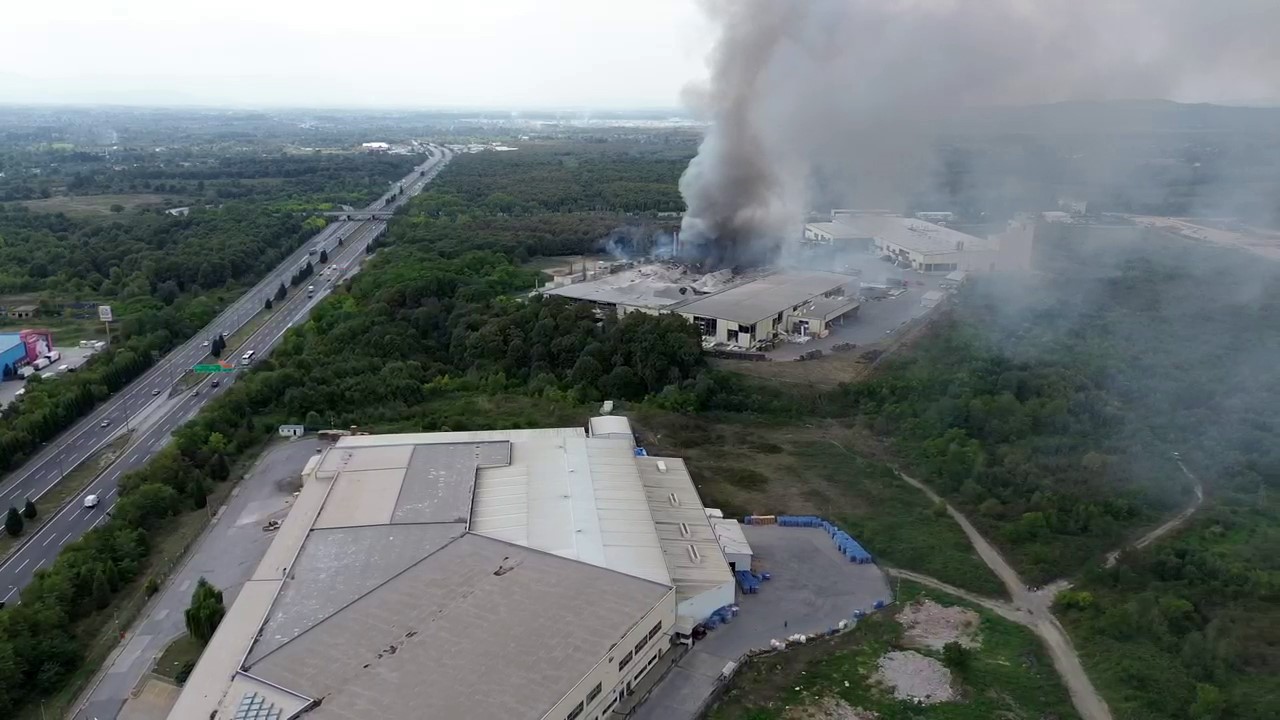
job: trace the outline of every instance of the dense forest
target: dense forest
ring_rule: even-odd
[[[225,301],[253,283],[325,225],[325,221],[281,210],[268,201],[230,203],[216,209],[197,208],[182,218],[160,213],[133,213],[104,224],[56,213],[38,213],[17,204],[0,205],[0,294],[37,298],[46,316],[72,301],[111,303],[118,321],[113,344],[78,371],[54,381],[32,380],[23,398],[0,411],[0,473],[19,467],[43,443],[92,410],[98,403],[148,369],[153,362],[213,319]],[[386,185],[378,176],[363,188],[362,194],[376,196]],[[263,174],[282,171],[274,162],[255,161]],[[399,172],[396,163],[382,169]]]
[[[375,199],[387,183],[407,174],[416,160],[415,156],[343,152],[287,152],[275,147],[225,149],[177,145],[158,148],[136,147],[113,147],[109,149],[75,150],[42,145],[34,149],[6,147],[0,140],[0,202],[43,199],[53,197],[143,193],[167,196],[187,204],[218,203],[241,200],[301,208],[339,204],[361,206]]]
[[[512,215],[532,215],[573,212],[613,212],[640,213],[662,211],[684,211],[684,202],[677,189],[677,182],[689,159],[683,150],[659,153],[651,151],[624,152],[601,146],[593,152],[582,152],[581,146],[550,144],[528,146],[516,152],[480,154],[451,169],[450,182],[425,193],[420,208],[424,214],[434,217],[450,217],[465,213]]]

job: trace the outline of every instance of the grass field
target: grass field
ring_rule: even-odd
[[[167,646],[157,659],[152,671],[158,675],[169,678],[180,684],[185,680],[185,670],[189,671],[201,654],[203,647],[200,643],[189,635],[184,634]]]
[[[970,547],[960,527],[945,514],[939,515],[924,495],[897,478],[887,466],[842,449],[852,447],[853,432],[836,424],[816,420],[806,425],[798,422],[686,416],[645,410],[636,419],[653,451],[685,457],[706,506],[721,508],[729,517],[750,514],[817,514],[837,522],[877,557],[891,565],[914,570],[977,593],[1004,597],[1004,587]]]
[[[876,713],[880,720],[1063,720],[1078,717],[1046,654],[1032,631],[950,596],[904,581],[902,595],[908,601],[923,595],[944,606],[961,606],[978,611],[981,618],[977,635],[982,644],[973,651],[968,668],[952,674],[960,696],[956,701],[927,706],[899,700],[870,681],[879,658],[888,651],[904,648],[901,629],[892,612],[879,613],[862,621],[854,630],[836,637],[753,660],[735,677],[724,697],[708,716],[713,720],[815,720],[830,716],[814,710],[826,698],[837,698],[851,707]],[[941,660],[941,653],[912,647],[916,651]]]
[[[112,205],[122,205],[126,211],[141,207],[162,206],[168,201],[182,203],[182,198],[152,194],[115,194],[110,195],[62,196],[26,201],[22,204],[35,212],[61,212],[71,216],[86,217],[108,217],[114,214],[111,210]]]

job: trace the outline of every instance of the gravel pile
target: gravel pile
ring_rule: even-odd
[[[947,643],[955,641],[966,647],[975,648],[981,645],[976,635],[980,619],[979,614],[966,608],[942,606],[931,600],[927,599],[911,603],[898,613],[897,619],[904,629],[904,639],[908,645],[941,650]]]
[[[893,651],[882,656],[877,662],[878,670],[874,678],[892,690],[895,698],[903,700],[913,700],[921,704],[934,704],[954,700],[955,694],[952,688],[950,671],[938,661],[913,651]]]

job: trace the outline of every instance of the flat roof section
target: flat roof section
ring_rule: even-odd
[[[698,277],[689,275],[679,268],[667,268],[659,266],[643,266],[592,280],[574,283],[556,288],[545,290],[544,294],[611,305],[619,305],[657,310],[686,299],[692,296],[691,283]]]
[[[859,239],[870,238],[871,236],[861,231],[857,228],[841,223],[833,222],[816,222],[805,225],[833,236],[836,239]]]
[[[540,719],[580,681],[638,621],[673,591],[667,586],[474,534],[465,534],[254,664],[250,673],[300,695],[324,700],[306,716],[311,720],[369,720],[373,718],[466,718],[470,720]]]
[[[844,225],[871,236],[882,242],[890,243],[923,255],[956,253],[962,244],[964,251],[975,250],[991,250],[996,249],[989,240],[922,220],[891,215],[857,213],[838,216],[838,223]]]
[[[467,522],[471,512],[476,474],[479,468],[505,466],[510,463],[511,445],[509,441],[491,441],[478,443],[436,444],[415,446],[405,474],[405,481],[396,501],[392,522],[399,523],[432,522]]]
[[[782,271],[758,279],[684,304],[672,309],[683,314],[714,318],[746,325],[754,324],[840,287],[858,284],[857,278],[847,275],[821,271]]]
[[[445,524],[385,525],[314,530],[305,542],[248,657],[248,664],[252,665],[364,595],[375,590],[396,575],[463,534],[466,530],[463,523]]]

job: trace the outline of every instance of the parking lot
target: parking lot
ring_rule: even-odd
[[[877,600],[891,601],[889,585],[878,566],[853,564],[839,553],[830,537],[822,529],[752,525],[742,527],[760,570],[772,573],[772,579],[764,584],[756,595],[738,595],[740,614],[732,622],[714,630],[692,648],[665,676],[632,717],[647,720],[694,718],[712,692],[725,665],[753,649],[768,649],[772,639],[782,640],[794,633],[818,634],[835,627],[842,620],[852,618],[855,610],[870,611]]]
[[[77,368],[82,365],[94,354],[94,350],[75,346],[69,347],[55,347],[54,349],[61,353],[61,359],[48,368],[37,374],[45,378],[59,374],[58,370],[62,365],[66,365],[70,368]],[[0,408],[6,406],[15,399],[18,391],[25,386],[25,380],[18,379],[0,382]]]

